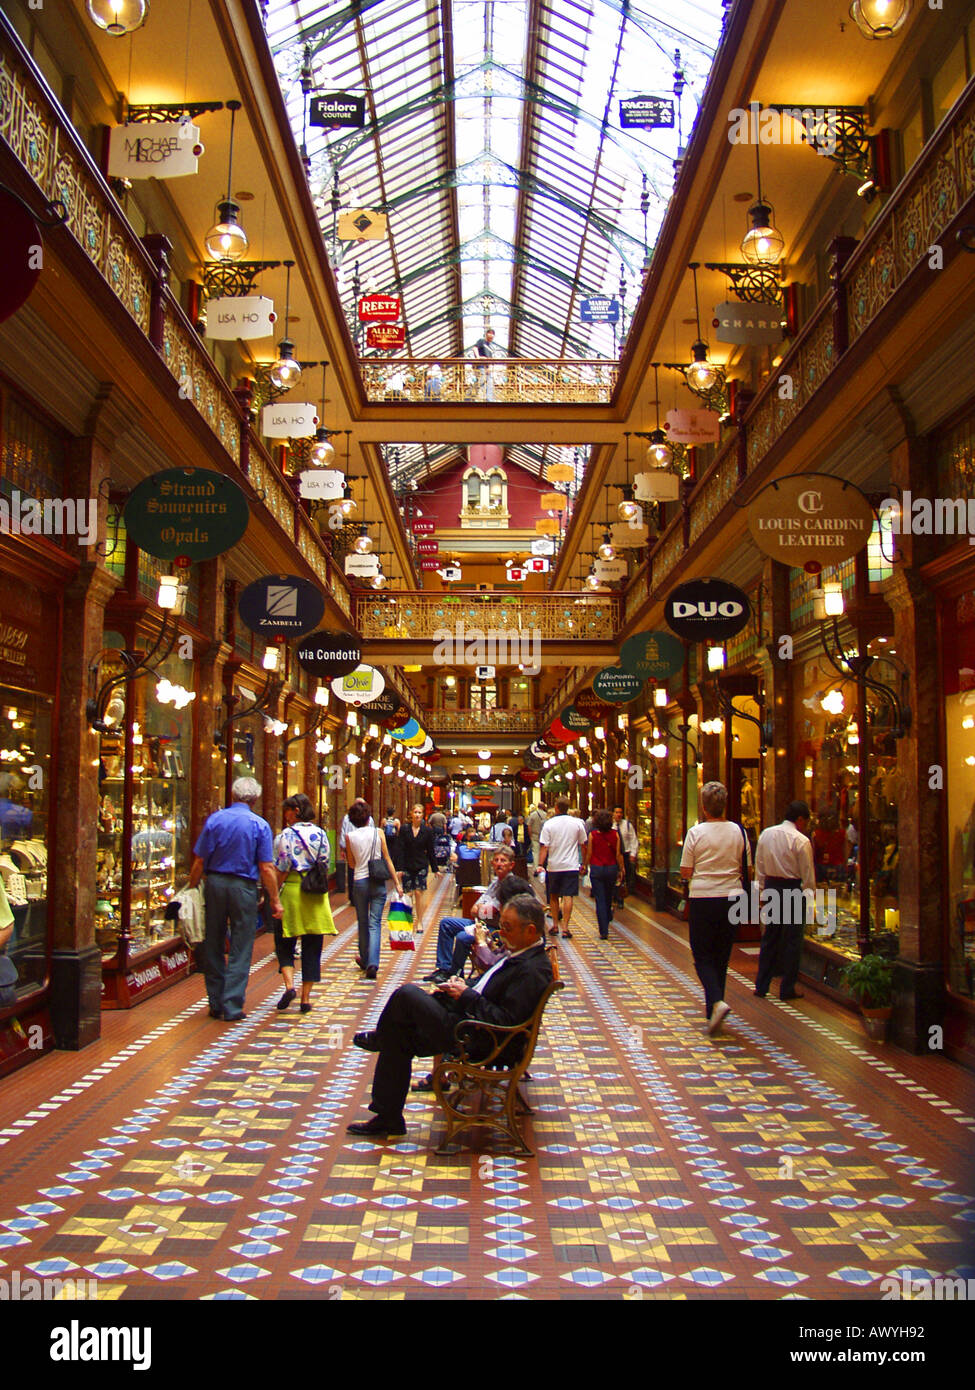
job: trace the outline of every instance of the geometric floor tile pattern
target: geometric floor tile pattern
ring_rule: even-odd
[[[536,1158],[511,1156],[501,1139],[439,1157],[432,1150],[440,1127],[429,1096],[410,1096],[407,1140],[381,1147],[345,1134],[367,1097],[372,1058],[350,1046],[352,1033],[373,1023],[391,988],[432,968],[436,933],[422,935],[417,953],[385,954],[378,988],[359,982],[349,910],[334,903],[340,934],[327,945],[310,1015],[276,1012],[279,983],[265,938],[257,946],[244,1023],[230,1027],[208,1020],[200,977],[192,977],[129,1014],[108,1014],[103,1039],[84,1054],[53,1054],[0,1084],[0,1274],[96,1280],[99,1299],[577,1299],[878,1299],[885,1278],[970,1277],[975,1271],[972,1078],[945,1060],[911,1058],[860,1039],[855,1021],[810,995],[799,1007],[751,999],[748,956],[735,953],[727,994],[733,1013],[721,1038],[704,1036],[701,994],[679,926],[636,905],[621,912],[608,943],[598,940],[588,899],[578,901],[573,941],[560,943],[565,990],[552,998],[532,1068],[530,1139]]]

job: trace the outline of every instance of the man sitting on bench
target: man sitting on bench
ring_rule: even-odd
[[[499,889],[505,878],[513,872],[515,861],[514,850],[501,846],[492,855],[492,868],[495,876],[474,905],[474,918],[443,918],[439,925],[436,964],[437,968],[424,979],[429,983],[440,983],[449,978],[452,972],[454,940],[459,934],[472,928],[477,920],[489,920],[495,917],[500,907]]]
[[[406,1133],[403,1110],[410,1082],[412,1057],[442,1053],[453,1047],[456,1024],[466,1018],[511,1028],[529,1019],[552,979],[552,969],[544,945],[544,910],[535,895],[521,894],[511,899],[501,913],[500,932],[507,951],[473,986],[455,976],[440,984],[432,995],[410,983],[395,990],[386,1003],[375,1030],[354,1035],[354,1046],[378,1053],[369,1109],[375,1113],[371,1120],[349,1124],[349,1133],[379,1139],[402,1137]],[[486,1039],[482,1056],[491,1050],[491,1040]]]

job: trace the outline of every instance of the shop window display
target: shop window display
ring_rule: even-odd
[[[948,888],[948,985],[953,992],[975,999],[975,590],[943,604],[943,673],[945,706]]]
[[[17,971],[16,994],[25,996],[45,982],[47,953],[48,829],[52,700],[10,687],[0,686],[0,875],[14,918],[14,930],[6,952]]]

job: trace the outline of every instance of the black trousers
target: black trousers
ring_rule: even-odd
[[[307,934],[297,937],[284,937],[281,931],[279,919],[275,919],[275,950],[279,966],[295,967],[296,945],[301,940],[301,970],[303,982],[321,982],[321,956],[324,939],[323,935]]]
[[[774,975],[781,975],[780,998],[788,998],[796,992],[805,919],[805,902],[796,896],[801,890],[801,879],[769,876],[764,882],[763,899],[769,905],[762,910],[770,919],[765,925],[761,943],[755,989],[758,994],[767,994]]]
[[[696,972],[705,992],[705,1011],[709,1019],[714,1004],[724,999],[727,969],[737,928],[729,922],[729,912],[733,899],[721,897],[717,898],[692,898],[688,899],[689,939]]]
[[[441,996],[429,994],[418,985],[407,984],[395,990],[385,1005],[376,1027],[379,1049],[373,1081],[370,1109],[383,1119],[393,1122],[401,1118],[410,1083],[412,1057],[431,1055],[449,1050],[454,1040],[454,1029],[461,1015],[448,1010]]]

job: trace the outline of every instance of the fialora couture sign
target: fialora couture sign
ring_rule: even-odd
[[[201,561],[221,555],[240,542],[247,530],[249,511],[246,495],[231,479],[212,470],[197,468],[177,468],[156,473],[143,480],[133,490],[124,508],[123,517],[127,535],[139,548],[158,558],[167,560],[184,557],[192,561]]]
[[[800,568],[813,561],[831,565],[854,555],[867,544],[873,527],[874,513],[869,502],[856,486],[831,475],[801,474],[773,482],[759,493],[748,509],[748,526],[752,538],[762,552],[789,566]]]

